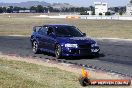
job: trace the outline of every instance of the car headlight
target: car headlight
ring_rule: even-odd
[[[79,46],[76,44],[65,44],[65,47],[72,48],[77,48]]]
[[[91,43],[91,47],[94,47],[99,45],[96,43],[92,44]]]

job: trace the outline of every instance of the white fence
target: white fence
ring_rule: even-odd
[[[73,18],[78,19],[89,19],[93,20],[91,19],[96,20],[102,20],[100,19],[109,20],[132,20],[132,16],[115,16],[117,15],[111,16],[97,16],[83,15],[56,15],[52,16],[44,15],[38,15],[40,16],[36,16],[34,17],[47,18],[64,18],[62,19],[68,18],[75,19]]]
[[[85,15],[79,17],[82,19],[97,19],[102,20],[100,19],[113,20],[132,20],[132,16],[83,16]]]

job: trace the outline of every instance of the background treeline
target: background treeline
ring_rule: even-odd
[[[55,8],[48,6],[49,7],[44,7],[40,5],[36,6],[31,6],[30,8],[20,7],[15,7],[11,6],[7,7],[0,7],[0,13],[10,13],[17,12],[21,10],[32,10],[36,12],[36,13],[40,13],[49,12],[47,11],[52,12],[82,12],[90,10],[93,11],[94,9],[94,7],[93,6],[87,7],[76,7],[62,8]]]
[[[19,12],[21,10],[28,10],[32,11],[36,13],[40,13],[55,12],[77,12],[84,13],[84,15],[86,11],[92,11],[94,15],[95,9],[93,6],[85,7],[73,7],[65,8],[67,7],[63,8],[54,8],[50,6],[46,7],[41,6],[43,5],[39,5],[37,6],[31,6],[30,8],[20,7],[15,7],[11,6],[5,7],[0,7],[0,13],[8,13]],[[116,13],[122,13],[126,11],[126,7],[125,6],[123,7],[110,7],[109,10],[114,11]]]

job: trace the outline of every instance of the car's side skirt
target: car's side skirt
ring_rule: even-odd
[[[40,48],[40,50],[46,52],[50,53],[55,54],[55,51],[50,50],[42,48]]]

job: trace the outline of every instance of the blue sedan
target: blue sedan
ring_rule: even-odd
[[[86,34],[81,32],[79,29],[74,26],[68,25],[54,24],[50,24],[52,25],[35,26],[33,29],[33,32],[31,36],[31,39],[32,49],[35,54],[41,51],[43,51],[55,54],[56,58],[60,58],[64,56],[81,56],[94,55],[98,55],[100,50],[98,45],[93,39],[86,37]]]

